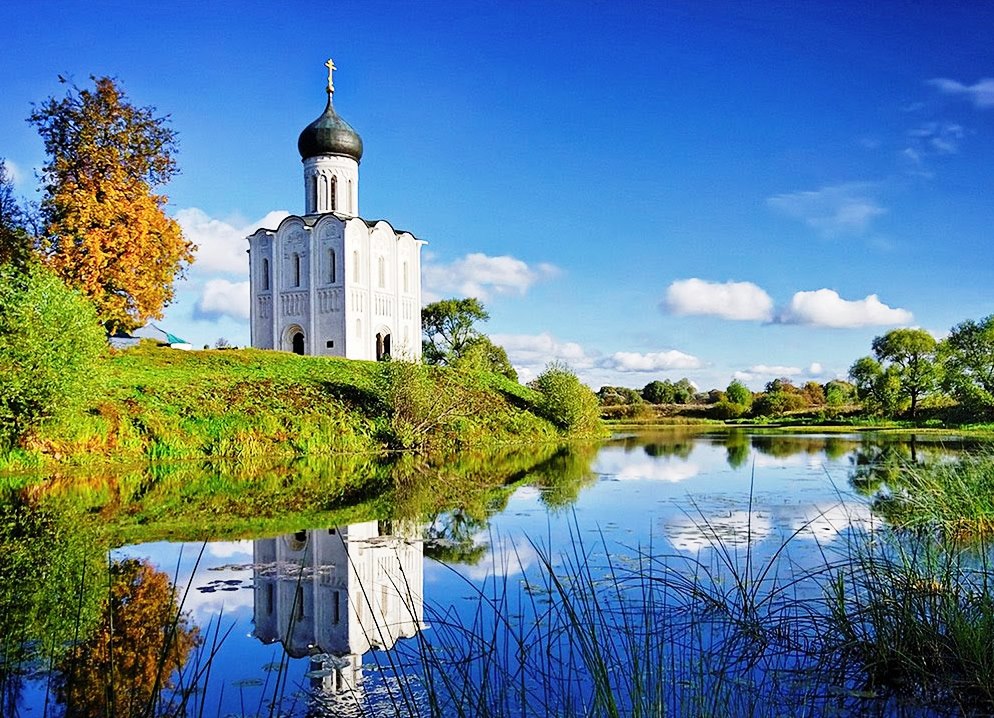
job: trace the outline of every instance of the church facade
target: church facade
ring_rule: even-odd
[[[363,219],[359,214],[359,165],[363,150],[361,136],[336,113],[332,101],[334,64],[329,60],[327,107],[320,117],[302,131],[297,142],[303,165],[305,214],[288,216],[275,229],[261,228],[248,237],[249,246],[251,346],[298,353],[372,360],[390,357],[412,360],[421,358],[421,284],[420,251],[425,242],[405,231],[394,229],[388,221]]]

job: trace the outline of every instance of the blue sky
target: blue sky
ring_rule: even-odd
[[[158,107],[179,133],[181,175],[166,188],[170,211],[202,249],[160,325],[200,346],[223,336],[238,345],[248,342],[243,236],[284,212],[301,212],[304,199],[296,135],[324,109],[325,59],[335,58],[336,109],[364,138],[359,207],[366,218],[382,218],[427,240],[424,283],[428,296],[480,295],[492,315],[485,329],[502,343],[526,380],[554,357],[568,360],[590,385],[643,386],[653,379],[689,377],[701,387],[724,386],[735,376],[756,388],[775,376],[824,381],[843,374],[876,336],[896,326],[920,326],[940,336],[958,322],[994,313],[994,56],[992,3],[490,2],[91,3],[12,0],[0,6],[8,63],[0,78],[0,152],[13,168],[23,195],[36,198],[33,171],[44,161],[40,139],[25,120],[34,102],[61,92],[60,73],[84,84],[90,74],[116,76],[134,102]]]

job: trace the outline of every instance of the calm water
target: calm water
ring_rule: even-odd
[[[518,714],[526,703],[537,712],[543,700],[558,714],[590,697],[590,677],[583,671],[584,647],[566,628],[586,621],[599,630],[625,624],[643,636],[645,623],[668,626],[647,656],[665,665],[669,679],[653,672],[652,687],[668,710],[691,714],[717,690],[735,689],[724,706],[736,712],[739,699],[755,714],[805,714],[805,703],[825,711],[826,689],[839,697],[828,701],[836,715],[905,714],[899,702],[867,699],[854,683],[811,688],[799,656],[765,655],[720,673],[693,652],[726,639],[727,623],[708,624],[687,607],[701,606],[705,597],[734,595],[737,580],[771,567],[755,585],[761,610],[775,612],[781,599],[799,606],[823,593],[817,582],[789,582],[845,558],[852,535],[878,531],[884,523],[871,511],[875,461],[910,461],[970,449],[952,438],[903,442],[852,436],[645,433],[618,438],[562,463],[569,481],[520,481],[474,510],[456,508],[426,516],[384,517],[345,525],[301,525],[293,533],[240,540],[129,545],[111,551],[111,561],[145,560],[185,593],[186,629],[199,631],[199,645],[185,658],[183,682],[198,685],[190,713],[208,715],[429,715],[431,693],[467,706],[476,698]],[[37,667],[13,689],[11,711],[24,716],[61,715],[59,689],[50,672]],[[695,576],[704,586],[702,597],[647,585],[646,577],[664,578],[668,571]],[[595,592],[580,606],[604,610],[601,618],[563,616],[563,591]],[[593,636],[619,664],[638,657],[616,631]],[[639,668],[616,664],[606,674],[623,688]],[[425,660],[435,666],[433,688],[423,679]],[[559,589],[549,580],[548,565],[566,582]]]

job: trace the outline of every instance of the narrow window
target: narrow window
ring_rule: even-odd
[[[353,267],[354,273],[353,281],[358,282],[360,281],[360,259],[358,251],[353,252]]]
[[[270,271],[269,262],[268,258],[262,258],[262,289],[267,292],[270,288]]]
[[[405,292],[409,291],[408,265],[405,261],[403,264],[403,288]]]
[[[336,255],[334,249],[328,249],[328,282],[333,284],[336,280]]]
[[[378,257],[378,285],[381,289],[385,287],[385,261],[383,257]]]
[[[356,326],[355,324],[356,333],[357,337],[362,335],[361,334],[361,319],[356,319]]]
[[[296,619],[299,620],[304,618],[304,603],[303,586],[298,585],[296,589],[295,599]]]
[[[330,183],[330,211],[337,211],[337,177],[332,176]]]
[[[309,177],[309,184],[310,208],[311,212],[318,212],[318,197],[317,176],[313,175]]]
[[[293,257],[293,265],[294,287],[300,287],[301,281],[301,264],[300,255],[294,252]]]
[[[338,591],[334,591],[332,595],[333,596],[332,613],[332,622],[336,625],[340,623],[340,594]]]
[[[348,192],[347,207],[348,211],[352,212],[356,211],[354,209],[352,197],[353,197],[353,183],[351,179],[349,179],[347,184]]]

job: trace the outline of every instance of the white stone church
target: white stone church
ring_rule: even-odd
[[[362,139],[336,112],[332,104],[334,63],[328,61],[327,105],[322,115],[302,131],[297,142],[303,165],[305,199],[303,216],[290,215],[275,229],[261,228],[249,237],[251,346],[310,355],[338,356],[353,359],[377,360],[387,356],[417,361],[421,356],[421,288],[420,253],[423,242],[408,232],[395,230],[388,221],[363,219],[359,214],[359,165],[363,151]]]

